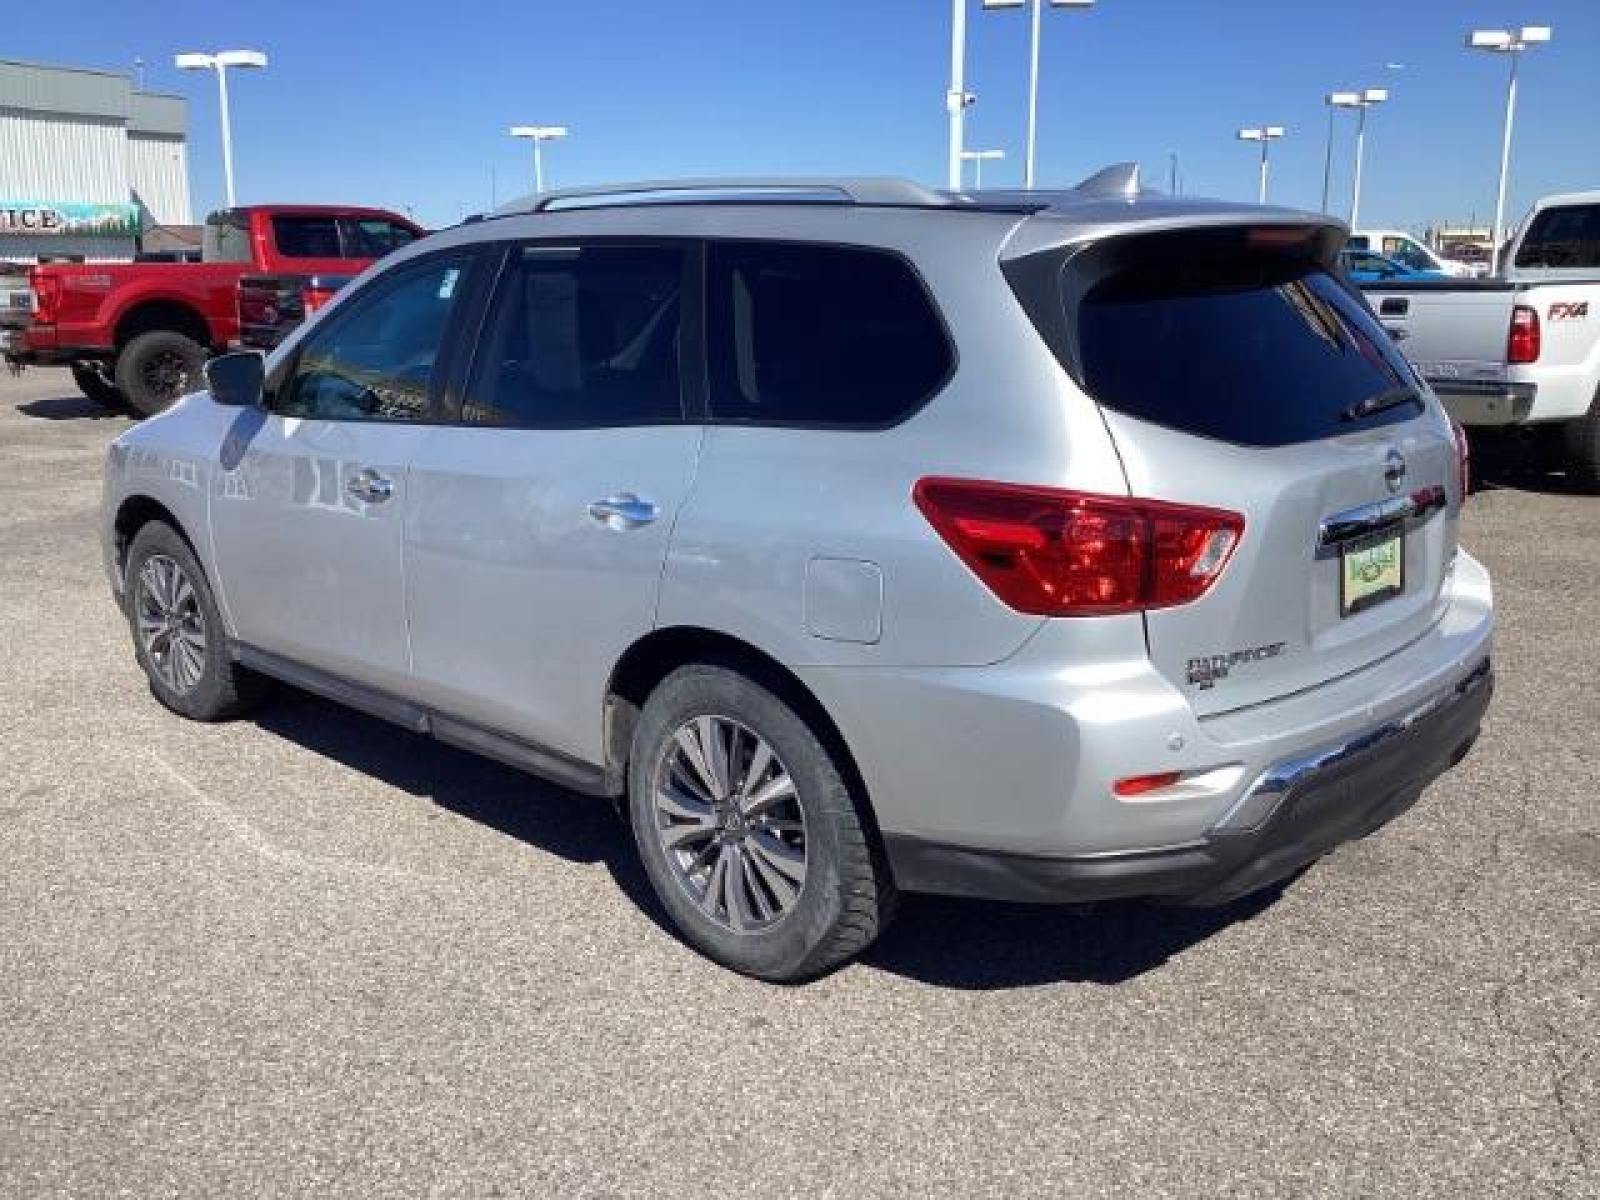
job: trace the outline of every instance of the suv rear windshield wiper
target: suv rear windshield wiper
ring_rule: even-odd
[[[1403,404],[1414,403],[1420,407],[1423,403],[1422,396],[1411,387],[1397,387],[1382,391],[1366,397],[1342,411],[1339,419],[1346,421],[1360,420]]]

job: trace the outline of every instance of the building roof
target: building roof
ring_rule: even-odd
[[[0,58],[0,109],[85,117],[124,122],[131,131],[161,136],[184,137],[186,132],[186,100],[179,96],[139,91],[133,87],[127,75],[98,69],[67,67]]]

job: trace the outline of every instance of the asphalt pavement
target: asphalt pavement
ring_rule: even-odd
[[[175,719],[149,697],[99,567],[95,518],[104,445],[130,422],[79,398],[64,372],[38,371],[0,385],[0,1196],[1042,1195],[1077,1196],[1600,1196],[1600,499],[1569,495],[1559,479],[1496,465],[1468,508],[1463,540],[1494,571],[1500,615],[1498,695],[1473,755],[1394,825],[1333,855],[1283,890],[1215,913],[1120,904],[1086,912],[913,898],[866,959],[807,987],[764,986],[713,967],[666,931],[621,824],[606,806],[287,690],[249,721],[205,727]]]

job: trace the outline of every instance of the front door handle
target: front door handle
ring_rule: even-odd
[[[354,497],[366,503],[372,504],[383,503],[391,498],[394,490],[392,481],[372,468],[364,468],[351,476],[346,483],[346,491]]]
[[[622,531],[636,529],[654,522],[659,517],[659,510],[656,505],[629,492],[623,492],[588,505],[588,513],[594,519],[612,529]]]

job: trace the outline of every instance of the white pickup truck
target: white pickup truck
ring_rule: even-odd
[[[1391,280],[1362,286],[1369,303],[1450,412],[1463,426],[1539,426],[1558,450],[1571,479],[1588,490],[1600,491],[1600,191],[1548,196],[1537,203],[1506,253],[1506,266],[1497,277],[1402,282]]]

